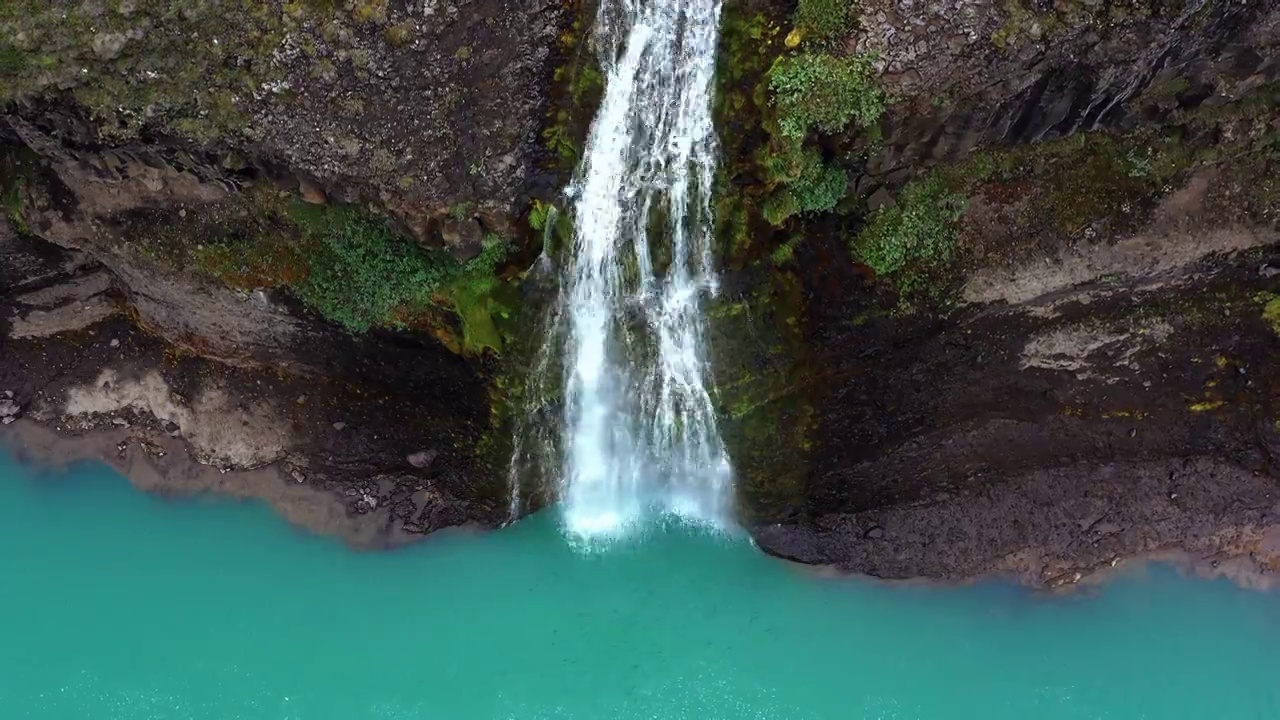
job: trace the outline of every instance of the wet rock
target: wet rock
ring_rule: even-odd
[[[21,414],[21,408],[13,398],[11,391],[6,391],[4,398],[0,399],[0,423],[7,425],[15,421]]]
[[[344,430],[348,425],[344,422],[335,422],[332,426],[336,431],[340,431]]]
[[[875,526],[864,532],[864,538],[869,539],[876,540],[884,538],[886,533],[883,527]]]
[[[108,61],[118,57],[129,40],[129,35],[122,33],[98,33],[93,39],[91,44],[93,52],[99,60]]]
[[[328,198],[323,188],[314,182],[307,180],[302,180],[299,184],[299,191],[303,200],[309,204],[322,205],[327,203]]]
[[[438,455],[438,451],[434,449],[430,449],[411,454],[407,458],[408,463],[412,466],[419,469],[425,469],[433,462]]]
[[[896,203],[892,195],[887,188],[882,187],[872,194],[867,203],[869,211],[874,211],[882,207],[893,207]]]
[[[483,250],[483,231],[478,221],[473,218],[460,220],[453,218],[447,218],[439,224],[442,239],[453,255],[460,261],[468,260],[478,255]]]

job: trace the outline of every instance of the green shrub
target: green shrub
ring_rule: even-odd
[[[463,320],[464,331],[478,318],[474,308],[497,282],[496,269],[506,257],[507,245],[494,235],[485,238],[481,254],[464,264],[442,249],[427,250],[391,230],[386,224],[364,215],[354,208],[296,205],[290,213],[308,241],[308,274],[294,288],[299,297],[327,318],[359,333],[375,326],[402,327],[403,316],[447,303]]]
[[[831,210],[846,196],[848,176],[842,168],[826,164],[816,149],[804,148],[790,157],[773,156],[773,170],[777,173],[774,180],[783,186],[764,202],[761,211],[766,220],[776,227],[793,215],[809,212],[823,212]],[[767,161],[761,164],[770,167]]]
[[[841,132],[851,121],[860,127],[869,127],[878,121],[884,110],[886,102],[885,94],[876,82],[870,56],[842,58],[820,53],[803,53],[780,58],[770,70],[769,84],[780,130],[785,137],[802,140],[812,128],[830,134]]]
[[[356,332],[363,332],[376,325],[399,326],[394,312],[404,306],[429,306],[433,291],[457,271],[458,262],[442,250],[429,253],[413,242],[396,234],[385,225],[350,208],[314,208],[299,206],[292,214],[314,247],[308,257],[309,273],[295,290],[300,298],[326,317]]]
[[[832,39],[849,27],[851,0],[799,0],[795,17],[796,25],[806,34],[821,40]]]
[[[868,224],[853,242],[852,250],[856,259],[872,268],[877,275],[894,280],[904,293],[915,289],[922,274],[938,268],[950,260],[954,250],[956,235],[955,224],[964,210],[965,198],[954,193],[938,178],[931,177],[910,183],[901,192],[896,205],[883,207],[876,211]]]
[[[781,226],[786,220],[800,212],[799,205],[794,196],[785,188],[769,196],[761,205],[761,214],[765,220],[775,227]]]

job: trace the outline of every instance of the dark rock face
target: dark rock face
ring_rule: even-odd
[[[260,201],[337,206],[358,217],[356,231],[377,223],[382,239],[398,230],[430,248],[444,244],[460,264],[481,252],[490,236],[516,247],[529,187],[540,173],[543,123],[569,7],[553,1],[286,3],[87,4],[20,0],[0,8],[0,181],[9,221],[0,216],[0,387],[27,418],[94,437],[127,429],[122,441],[160,469],[157,490],[173,489],[200,473],[172,463],[177,455],[237,473],[271,463],[289,489],[267,498],[300,523],[374,546],[468,521],[494,525],[505,518],[504,477],[491,464],[493,358],[458,356],[458,307],[382,326],[402,329],[354,334],[322,320],[279,281],[296,267],[267,255],[266,276],[232,257],[230,276],[191,266],[192,255],[167,255],[167,248],[203,249],[203,232],[245,243],[220,245],[249,252],[280,222]],[[316,252],[294,224],[270,252]],[[479,304],[465,320],[489,320],[493,299],[468,297]],[[213,489],[254,494],[254,481],[217,483]],[[337,497],[342,513],[302,512],[309,502],[326,508]]]
[[[345,200],[364,199],[382,202],[423,238],[430,234],[426,219],[438,217],[458,203],[468,203],[483,214],[492,228],[505,232],[511,215],[522,211],[521,196],[530,177],[535,174],[543,110],[546,106],[556,38],[565,23],[564,4],[550,0],[409,3],[403,11],[390,2],[385,23],[352,27],[349,41],[326,42],[324,30],[303,33],[320,47],[321,56],[346,54],[363,67],[314,79],[314,61],[301,54],[286,62],[290,95],[288,102],[262,103],[252,124],[260,133],[254,155],[279,158],[282,165],[311,176]]]
[[[793,27],[794,3],[743,3],[731,21],[764,38],[761,49],[737,36],[725,58],[755,87],[721,111],[733,133],[724,140],[735,180],[748,188],[728,206],[736,266],[724,284],[747,306],[732,317],[749,328],[728,336],[731,377],[717,375],[745,513],[761,548],[784,558],[888,578],[962,579],[1009,572],[1038,587],[1072,583],[1127,556],[1181,550],[1214,562],[1254,563],[1254,573],[1273,572],[1274,503],[1280,493],[1273,462],[1276,406],[1275,285],[1265,269],[1277,262],[1276,109],[1280,12],[1273,3],[913,1],[861,2],[841,37],[809,37],[813,28]],[[877,128],[807,133],[803,145],[846,176],[851,194],[831,211],[770,220],[756,203],[777,198],[777,172],[758,159],[777,151],[766,64],[753,60],[760,53],[872,54],[891,102]],[[756,328],[776,316],[803,335],[799,354]],[[880,231],[872,254],[862,241],[869,224]],[[915,250],[946,244],[941,262]],[[773,434],[741,432],[764,424]],[[924,201],[920,190],[945,190]],[[754,131],[760,143],[737,142]]]
[[[1010,571],[1037,585],[1074,572],[1085,574],[1117,558],[1176,547],[1224,557],[1245,555],[1275,521],[1266,515],[1280,499],[1280,486],[1274,474],[1276,406],[1274,331],[1265,324],[1254,296],[1271,286],[1255,269],[1277,257],[1273,246],[1248,253],[1212,276],[1175,274],[1139,289],[1132,285],[1087,285],[1022,308],[989,309],[917,336],[874,326],[849,327],[825,340],[831,373],[839,378],[820,407],[817,459],[800,522],[756,528],[761,548],[784,557],[887,578],[927,577],[952,580]],[[856,343],[860,351],[851,357],[842,351]]]
[[[1175,548],[1218,559],[1248,556],[1258,550],[1276,523],[1267,516],[1280,500],[1273,477],[1200,455],[1171,460],[1071,465],[1028,472],[974,493],[938,496],[933,499],[858,513],[825,516],[814,526],[798,527],[780,525],[758,528],[754,536],[769,553],[808,564],[831,564],[841,569],[887,579],[926,578],[957,582],[992,574],[1012,574],[1035,586],[1065,585],[1132,555]]]
[[[463,359],[434,344],[390,336],[353,337],[344,332],[295,318],[292,322],[305,342],[273,356],[271,346],[257,348],[278,363],[240,362],[233,365],[179,350],[124,317],[133,296],[122,280],[80,253],[63,251],[32,238],[0,233],[5,251],[0,257],[0,269],[10,282],[0,292],[0,413],[11,404],[27,417],[82,437],[91,448],[105,432],[120,452],[104,458],[132,475],[134,460],[147,462],[141,485],[160,492],[218,491],[264,498],[298,523],[367,546],[397,545],[413,535],[470,522],[496,524],[505,518],[504,486],[474,451],[490,427],[485,379]],[[209,334],[244,320],[216,303],[199,311],[172,302],[163,308]],[[203,481],[196,462],[231,472]],[[203,295],[175,290],[173,296],[195,307]],[[266,479],[242,474],[267,464],[277,471]],[[425,447],[433,460],[428,464],[412,461]],[[261,329],[281,341],[280,327]],[[100,304],[110,310],[101,316],[89,310]],[[223,311],[232,314],[228,326],[217,319]],[[285,372],[290,357],[301,361]]]
[[[514,215],[524,210],[523,190],[538,172],[539,136],[550,90],[557,37],[569,20],[564,4],[548,0],[437,2],[284,3],[278,0],[233,7],[203,0],[178,6],[144,4],[123,12],[71,1],[18,0],[0,11],[0,47],[14,57],[0,68],[0,103],[7,113],[39,126],[58,144],[71,149],[142,149],[163,155],[168,164],[202,164],[224,175],[265,174],[290,183],[315,198],[379,204],[423,242],[439,241],[432,223],[462,202],[469,205],[492,231],[506,232]]]
[[[876,0],[860,4],[861,31],[849,41],[859,51],[877,53],[886,88],[902,101],[885,118],[883,148],[868,160],[866,173],[894,185],[910,173],[935,162],[959,159],[979,145],[1029,143],[1095,130],[1132,128],[1141,122],[1160,121],[1203,104],[1220,105],[1263,91],[1274,95],[1280,67],[1272,50],[1280,44],[1280,9],[1262,0],[1234,3],[1164,2],[1055,4],[1054,8],[1039,9],[1035,3],[965,0],[938,3],[907,0]],[[869,195],[879,183],[868,178],[858,188]]]

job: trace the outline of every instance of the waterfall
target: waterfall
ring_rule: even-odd
[[[730,513],[732,470],[717,425],[708,379],[703,298],[716,292],[710,202],[716,159],[716,142],[711,110],[720,0],[600,0],[595,40],[606,82],[603,101],[591,129],[581,165],[568,192],[574,221],[573,242],[553,268],[560,285],[532,382],[547,387],[557,378],[558,393],[544,392],[520,424],[512,466],[514,513],[520,510],[520,473],[529,471],[524,458],[542,454],[543,476],[554,477],[568,534],[588,540],[622,536],[653,514],[671,514],[719,526]],[[538,416],[538,403],[555,394],[559,418]]]

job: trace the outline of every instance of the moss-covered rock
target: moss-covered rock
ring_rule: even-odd
[[[0,7],[0,104],[23,119],[38,118],[65,142],[102,145],[145,144],[178,153],[213,154],[237,169],[291,173],[322,188],[328,197],[347,203],[376,203],[421,242],[432,243],[434,222],[460,201],[472,203],[472,212],[488,231],[505,236],[524,207],[522,195],[539,171],[537,138],[549,94],[555,39],[568,15],[559,3],[537,0],[516,2],[438,3],[428,16],[415,6],[378,0],[196,0],[179,4],[161,0],[108,0],[100,2],[14,0]]]
[[[708,313],[717,404],[722,421],[721,430],[735,467],[740,514],[750,523],[781,519],[799,511],[805,500],[814,425],[814,374],[804,332],[805,300],[800,282],[793,273],[763,268],[753,272],[736,274],[734,280],[743,290],[719,298]]]

